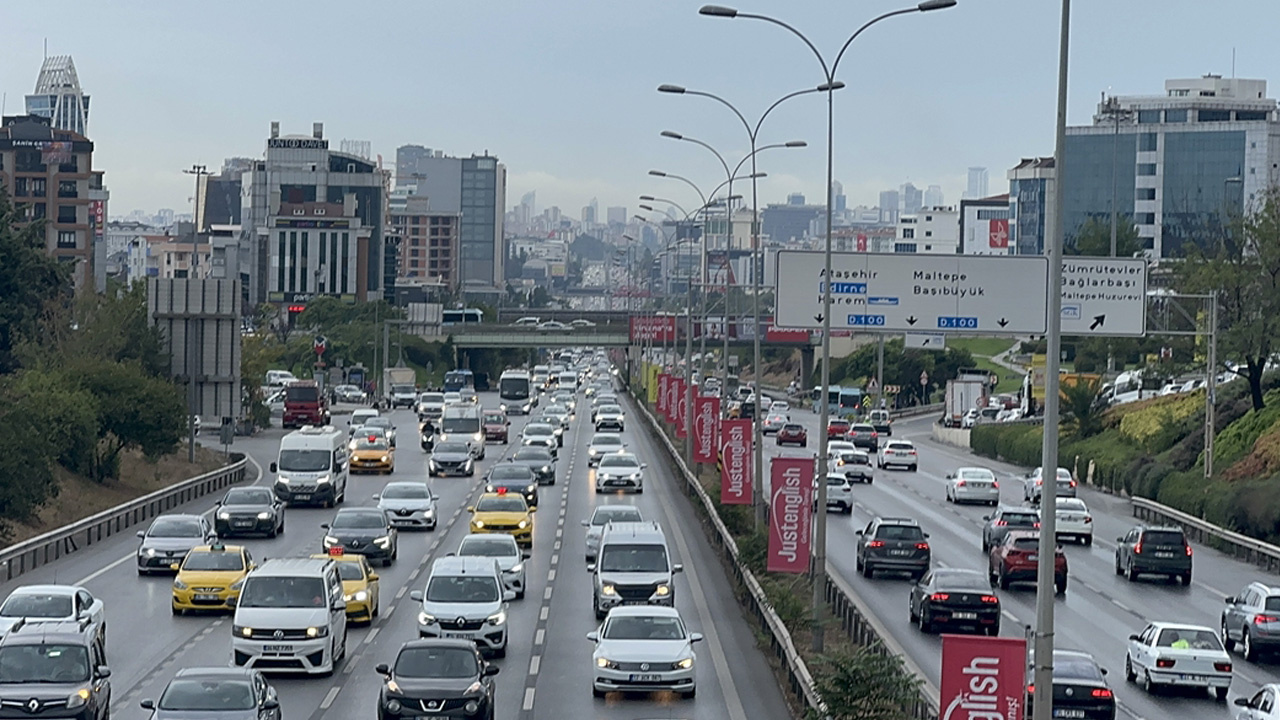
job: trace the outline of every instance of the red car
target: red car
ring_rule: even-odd
[[[828,439],[842,439],[845,433],[847,433],[850,427],[850,423],[846,420],[840,419],[834,419],[829,421],[827,432]]]
[[[1007,589],[1012,582],[1035,582],[1038,569],[1039,532],[1009,531],[999,544],[993,545],[989,553],[989,579],[1003,589]],[[1060,544],[1055,549],[1055,584],[1058,594],[1066,593],[1068,571],[1067,560]]]
[[[500,441],[504,444],[509,443],[509,426],[510,422],[505,413],[500,411],[486,411],[483,416],[483,425],[486,442],[491,441]]]
[[[777,434],[777,445],[782,446],[786,444],[793,444],[803,447],[807,447],[807,433],[803,426],[795,423],[788,423],[781,428]]]

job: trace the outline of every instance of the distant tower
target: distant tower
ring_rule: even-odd
[[[967,187],[964,198],[969,199],[980,199],[988,196],[988,173],[987,168],[983,167],[968,167]]]
[[[25,98],[27,114],[49,118],[54,128],[72,131],[87,136],[88,115],[90,97],[81,90],[72,57],[63,55],[47,57],[43,63],[36,84],[35,92]]]
[[[924,191],[924,198],[923,202],[925,207],[931,208],[944,206],[944,197],[942,189],[939,185],[931,185]]]

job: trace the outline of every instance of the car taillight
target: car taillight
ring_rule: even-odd
[[[914,449],[907,452],[911,455],[915,455],[917,454],[915,450]]]
[[[1159,668],[1172,668],[1175,664],[1176,660],[1169,658],[1158,658],[1156,661],[1156,666]]]
[[[991,604],[995,604],[999,602],[997,596],[991,595],[985,595],[980,599],[984,603]]]
[[[1254,617],[1253,624],[1266,624],[1280,622],[1280,617],[1274,616],[1273,615],[1259,614]]]
[[[1224,672],[1224,673],[1232,671],[1232,662],[1215,662],[1214,665],[1215,670],[1219,672]]]
[[[930,546],[927,542],[918,542],[915,546],[917,550],[929,550]]]
[[[876,431],[872,431],[870,436],[872,437],[870,438],[874,438],[878,437],[878,433]]]
[[[1185,546],[1185,554],[1188,556],[1192,556],[1192,548],[1189,544]]]
[[[1034,684],[1028,684],[1027,687],[1027,694],[1030,695],[1034,695],[1035,688]]]
[[[1135,546],[1133,552],[1136,554],[1142,554],[1142,542],[1140,539]]]
[[[1111,690],[1106,688],[1095,688],[1091,690],[1091,697],[1099,699],[1108,699],[1113,697],[1113,694]]]
[[[993,479],[992,484],[994,488],[999,488],[999,484],[998,480],[994,480]]]
[[[999,527],[1004,527],[1008,525],[1008,521],[1002,519],[993,521],[993,525]]]
[[[1037,529],[1040,528],[1040,521],[1039,523],[1038,521],[1033,524],[1033,527]]]
[[[1070,481],[1070,487],[1075,488],[1077,487],[1077,483],[1075,480],[1071,480],[1073,481]]]
[[[950,596],[948,593],[935,593],[930,596],[930,600],[936,602],[940,602],[948,600]]]
[[[967,484],[965,480],[962,479],[957,481],[956,485],[958,486],[956,487],[963,487]]]
[[[868,547],[875,548],[883,547],[885,545],[884,541],[878,540],[873,540],[868,543]]]
[[[1092,522],[1092,517],[1088,515],[1086,515],[1084,519],[1084,523],[1087,524],[1091,524]]]

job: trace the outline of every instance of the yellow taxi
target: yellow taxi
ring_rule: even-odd
[[[503,533],[513,535],[518,544],[524,547],[531,547],[533,542],[533,514],[537,508],[528,506],[523,496],[518,493],[508,493],[506,488],[499,487],[496,492],[482,494],[475,505],[467,508],[472,514],[469,530],[473,533]]]
[[[394,470],[395,458],[395,449],[389,443],[388,439],[384,436],[360,434],[351,443],[350,473],[371,472],[391,474]]]
[[[379,613],[379,576],[373,571],[366,557],[362,554],[345,553],[342,547],[336,545],[326,554],[311,555],[313,558],[328,559],[335,561],[342,584],[347,617],[350,621],[372,623]]]
[[[174,615],[180,615],[189,610],[232,610],[239,597],[244,578],[256,566],[249,550],[242,546],[215,544],[196,547],[189,552],[181,564],[173,563],[170,568],[178,572],[173,582],[171,610]]]

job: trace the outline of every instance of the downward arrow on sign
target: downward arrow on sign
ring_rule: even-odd
[[[917,318],[913,316],[909,316],[906,320],[909,325],[913,325],[917,322]]]

